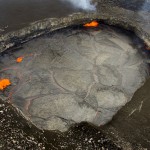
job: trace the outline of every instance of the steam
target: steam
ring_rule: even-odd
[[[90,11],[95,10],[96,10],[96,9],[95,5],[91,3],[91,0],[63,0],[61,1],[66,1],[71,3],[71,4],[77,8],[80,8],[86,10],[92,10]]]

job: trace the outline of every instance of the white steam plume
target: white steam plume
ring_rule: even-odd
[[[63,0],[61,1],[65,1],[69,2],[75,6],[75,7],[80,8],[86,10],[96,10],[96,9],[95,5],[91,4],[91,0]]]

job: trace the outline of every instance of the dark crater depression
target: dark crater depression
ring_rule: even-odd
[[[40,128],[50,130],[55,130],[66,131],[72,124],[84,121],[89,122],[97,126],[101,126],[110,121],[120,108],[130,101],[136,90],[142,86],[148,76],[148,66],[145,60],[145,55],[142,42],[130,32],[119,29],[102,24],[101,24],[96,28],[70,27],[52,32],[41,37],[30,41],[21,45],[17,48],[11,49],[0,54],[0,79],[7,78],[12,84],[5,89],[0,91],[0,97],[4,100],[8,101],[20,109],[26,117],[30,118],[33,123]]]

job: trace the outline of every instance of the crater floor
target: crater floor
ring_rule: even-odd
[[[130,100],[134,93],[144,82],[148,75],[147,71],[148,67],[144,60],[144,58],[139,51],[142,46],[133,35],[125,31],[107,26],[94,29],[68,28],[57,31],[23,44],[21,48],[1,54],[0,59],[0,78],[9,78],[11,82],[11,86],[0,92],[0,97],[9,101],[22,110],[23,113],[31,119],[31,121],[39,127],[44,129],[66,131],[72,124],[86,121],[99,126],[104,124],[111,120],[118,110]],[[21,62],[17,64],[16,59],[19,57],[23,58]]]

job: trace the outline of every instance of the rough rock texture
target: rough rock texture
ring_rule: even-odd
[[[3,150],[28,150],[26,149],[35,150],[70,150],[91,149],[96,149],[103,150],[108,149],[121,150],[121,148],[117,146],[110,140],[106,137],[104,135],[99,129],[94,128],[86,123],[81,123],[83,124],[76,125],[63,134],[58,132],[42,131],[37,128],[31,123],[27,121],[27,118],[22,117],[21,112],[18,111],[18,110],[8,103],[6,103],[0,99],[0,140],[0,149]]]
[[[141,9],[144,5],[149,3],[148,1],[140,1],[140,5],[138,6],[139,2],[138,0],[134,0],[135,3],[133,3],[129,10],[127,10],[129,5],[124,5],[124,3],[119,3],[120,6],[124,6],[124,8],[113,5],[117,2],[117,5],[119,1],[113,1],[108,0],[108,2],[100,1],[97,6],[98,8],[98,12],[93,14],[75,14],[65,18],[57,19],[47,19],[33,23],[28,27],[23,29],[16,32],[9,33],[0,37],[0,48],[1,52],[15,45],[18,45],[35,37],[59,28],[65,27],[69,25],[79,24],[84,23],[90,20],[94,19],[98,19],[103,20],[107,23],[120,26],[133,31],[149,46],[150,33],[149,22],[149,11],[145,11],[144,9]],[[117,116],[113,120],[113,124],[112,122],[106,126],[105,125],[104,132],[108,131],[107,132],[109,137],[111,135],[114,140],[121,144],[124,149],[140,149],[139,146],[142,149],[150,147],[149,140],[149,114],[149,108],[147,108],[149,105],[149,97],[145,97],[145,95],[149,95],[149,80],[136,94],[132,101],[120,111]],[[85,145],[84,141],[83,143],[84,136],[90,137],[91,136],[99,139],[102,135],[95,136],[99,132],[94,128],[89,126],[88,130],[84,130],[89,125],[79,125],[76,131],[77,132],[73,131],[70,137],[67,134],[60,134],[56,133],[56,138],[49,138],[55,135],[51,132],[46,132],[46,139],[48,140],[45,145],[47,145],[52,149],[70,148],[75,149],[84,149],[86,144],[87,148],[96,149],[104,149],[103,145],[98,145],[98,148],[95,148],[95,142],[91,142],[89,138]],[[1,132],[1,145],[1,149],[8,149],[11,144],[11,148],[15,150],[17,145],[16,141],[15,144],[7,143],[6,137],[10,137],[10,131],[15,129],[14,135],[17,135],[17,133],[25,132],[26,128],[28,133],[29,130],[27,124],[23,123],[24,127],[21,132],[19,125],[22,119],[13,117],[9,117],[10,114],[15,114],[18,112],[14,111],[4,111],[5,115],[0,116],[2,121],[6,117],[4,124],[0,123],[0,131],[5,131],[3,130],[9,126],[8,130],[5,130],[7,132]],[[70,139],[74,139],[70,143],[74,144],[67,148],[61,145],[64,137],[68,137],[70,138],[65,141],[65,145]],[[41,131],[35,128],[36,131],[34,136],[37,142],[38,135]],[[108,143],[108,145],[101,140],[100,143],[108,146],[109,145],[110,149],[117,149],[116,147],[112,147]],[[0,103],[3,104],[2,111],[7,108],[8,104],[3,105],[4,103],[2,100]],[[13,126],[9,123],[9,119],[15,122]],[[31,145],[35,145],[33,144],[33,140],[28,140],[25,142],[30,142]],[[27,135],[22,136],[24,141],[26,139]],[[27,148],[23,145],[25,150]],[[10,108],[13,107],[9,104]],[[42,139],[46,140],[43,136]],[[128,113],[129,117],[126,117]],[[59,145],[59,148],[55,147]],[[107,149],[109,147],[104,147]],[[37,149],[36,147],[32,149]],[[52,141],[49,140],[52,139]],[[84,140],[87,141],[87,139]],[[42,146],[39,147],[42,148]]]
[[[67,16],[69,17],[59,18],[52,18],[39,21],[33,23],[29,26],[25,28],[15,32],[9,33],[0,37],[0,50],[1,52],[17,44],[23,43],[23,42],[33,38],[41,35],[47,32],[48,32],[68,26],[86,23],[88,21],[95,19],[102,20],[112,25],[117,25],[122,27],[128,30],[134,31],[136,35],[143,39],[146,44],[150,46],[150,36],[149,38],[150,31],[148,27],[150,18],[149,12],[142,11],[140,12],[133,12],[133,11],[118,7],[113,7],[108,5],[104,3],[105,4],[98,3],[98,8],[96,13],[78,13]]]
[[[39,127],[43,129],[66,131],[72,124],[86,121],[99,126],[103,125],[112,119],[112,116],[123,106],[130,100],[136,90],[143,85],[148,75],[148,67],[145,62],[144,59],[138,50],[143,46],[140,42],[133,43],[139,39],[131,33],[104,25],[101,24],[99,28],[94,29],[80,28],[76,29],[70,28],[63,29],[52,33],[47,36],[34,40],[23,45],[22,48],[10,53],[9,52],[0,56],[1,61],[0,65],[2,68],[0,78],[8,78],[11,80],[12,84],[7,91],[0,92],[1,95],[5,94],[7,100],[7,96],[10,102],[14,104],[18,107]],[[24,56],[22,63],[16,63],[14,58],[20,57],[18,56]]]

